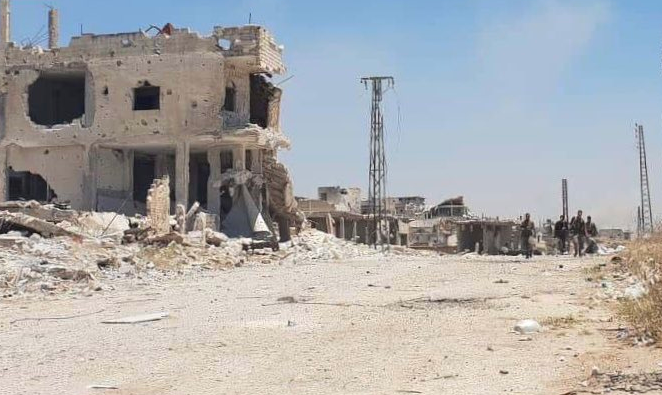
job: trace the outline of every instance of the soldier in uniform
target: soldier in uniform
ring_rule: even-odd
[[[586,223],[582,217],[583,213],[582,210],[579,210],[576,217],[574,217],[570,225],[570,230],[573,236],[574,254],[575,257],[584,255],[584,246],[586,238]]]
[[[533,222],[530,218],[530,214],[526,212],[524,221],[520,224],[521,234],[521,243],[527,259],[532,258],[533,247],[530,239],[534,236],[535,230],[535,226]]]
[[[585,225],[587,237],[587,244],[586,253],[596,253],[598,249],[597,242],[595,238],[598,236],[598,230],[595,224],[592,220],[591,216],[587,216],[586,224]]]
[[[568,223],[564,215],[561,215],[559,221],[556,222],[554,228],[554,232],[553,236],[558,240],[558,250],[560,254],[564,254],[567,250]]]

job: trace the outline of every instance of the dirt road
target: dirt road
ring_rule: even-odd
[[[619,326],[609,318],[613,315],[602,303],[590,302],[600,291],[598,284],[587,282],[585,268],[595,265],[599,259],[537,258],[530,262],[517,258],[447,257],[423,260],[405,258],[400,262],[361,261],[336,263],[312,263],[286,267],[275,265],[251,266],[181,278],[155,285],[134,280],[116,283],[116,289],[89,297],[64,297],[43,301],[19,300],[0,302],[0,393],[15,394],[315,394],[561,394],[577,387],[590,373],[593,364],[607,370],[625,364],[634,369],[651,361],[639,361],[625,350],[615,357],[620,346],[609,329]],[[160,321],[127,325],[103,324],[102,320],[163,311],[171,316]],[[511,332],[516,321],[530,317],[544,324],[544,332],[524,336]],[[119,389],[89,389],[93,384],[115,386]],[[37,318],[76,317],[64,319],[33,320]]]

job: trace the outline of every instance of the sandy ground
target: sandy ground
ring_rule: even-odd
[[[584,259],[538,257],[530,262],[517,258],[446,257],[426,260],[406,258],[399,262],[381,262],[376,259],[351,262],[301,264],[294,266],[260,265],[183,277],[155,285],[129,279],[115,284],[116,289],[89,297],[58,297],[45,300],[0,301],[0,394],[9,394],[353,394],[562,394],[577,388],[596,364],[603,370],[620,368],[645,371],[655,370],[662,357],[657,349],[637,349],[616,339],[613,329],[619,327],[608,304],[596,300],[601,285],[586,281],[585,269],[606,258]],[[148,323],[124,325],[103,324],[103,320],[160,311],[170,312],[169,318]],[[517,320],[530,317],[546,324],[542,333],[524,336],[511,331]],[[88,389],[93,384],[113,385],[119,389]],[[33,320],[37,318],[81,316],[54,320]]]

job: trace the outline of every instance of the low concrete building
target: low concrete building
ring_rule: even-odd
[[[457,246],[457,239],[453,232],[454,224],[446,223],[442,220],[438,218],[426,219],[415,220],[408,223],[409,229],[409,245],[411,248],[426,249],[450,252],[454,252]]]
[[[619,240],[631,240],[631,232],[618,228],[608,228],[606,229],[599,229],[598,234],[599,239]]]
[[[485,254],[494,255],[519,250],[520,242],[520,235],[518,225],[515,221],[493,220],[466,220],[457,222],[457,252],[471,251]]]
[[[259,26],[215,27],[211,35],[205,36],[167,24],[162,28],[136,32],[98,35],[86,34],[72,38],[68,46],[48,48],[22,47],[10,42],[6,34],[2,43],[0,102],[0,200],[30,199],[67,202],[75,209],[144,213],[147,191],[155,178],[169,175],[173,201],[186,207],[197,200],[207,212],[218,215],[217,227],[222,229],[236,201],[240,201],[261,214],[274,231],[277,227],[285,237],[291,222],[296,220],[297,211],[288,170],[276,160],[278,151],[291,145],[280,126],[281,89],[270,82],[271,76],[285,72],[281,48],[267,30]]]
[[[404,196],[402,197],[388,197],[384,199],[383,204],[386,213],[389,215],[395,216],[399,218],[408,219],[421,218],[425,210],[425,198],[418,196]],[[370,214],[372,207],[371,203],[367,199],[361,202],[361,211],[365,214]]]

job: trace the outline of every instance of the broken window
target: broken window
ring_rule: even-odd
[[[229,170],[233,169],[234,165],[233,151],[229,150],[224,150],[220,152],[221,172],[224,173],[228,170]]]
[[[203,208],[207,208],[208,181],[210,174],[210,167],[207,158],[207,152],[190,154],[189,169],[189,202],[198,201]]]
[[[221,38],[219,38],[217,43],[219,47],[223,50],[229,50],[231,47],[231,42],[229,39]]]
[[[236,88],[233,86],[229,86],[231,87],[226,87],[225,92],[225,97],[224,101],[223,110],[232,112],[236,111]]]
[[[155,156],[151,155],[137,155],[134,157],[133,168],[133,200],[139,202],[145,203],[149,189],[155,177],[155,163],[156,165]]]
[[[270,85],[262,75],[256,74],[250,74],[250,122],[265,128],[267,127],[268,113],[268,105],[270,97],[270,92],[269,87]]]
[[[50,127],[54,125],[70,123],[74,120],[83,116],[85,112],[85,70],[71,70],[55,71],[42,71],[37,79],[28,89],[28,101],[29,117],[34,123]]]
[[[231,211],[233,204],[233,200],[231,192],[228,186],[222,186],[220,189],[220,211],[219,215],[222,224],[223,221]]]
[[[253,159],[253,151],[251,150],[245,150],[245,161],[246,161],[245,165],[245,169],[250,171],[254,170],[252,169]]]
[[[152,86],[148,81],[145,81],[142,86],[134,88],[134,100],[133,111],[156,110],[160,109],[160,87],[156,86]]]
[[[39,174],[35,174],[25,171],[15,171],[8,169],[9,192],[8,200],[34,200],[42,202],[48,202],[57,197],[51,188],[50,188],[45,180]]]

